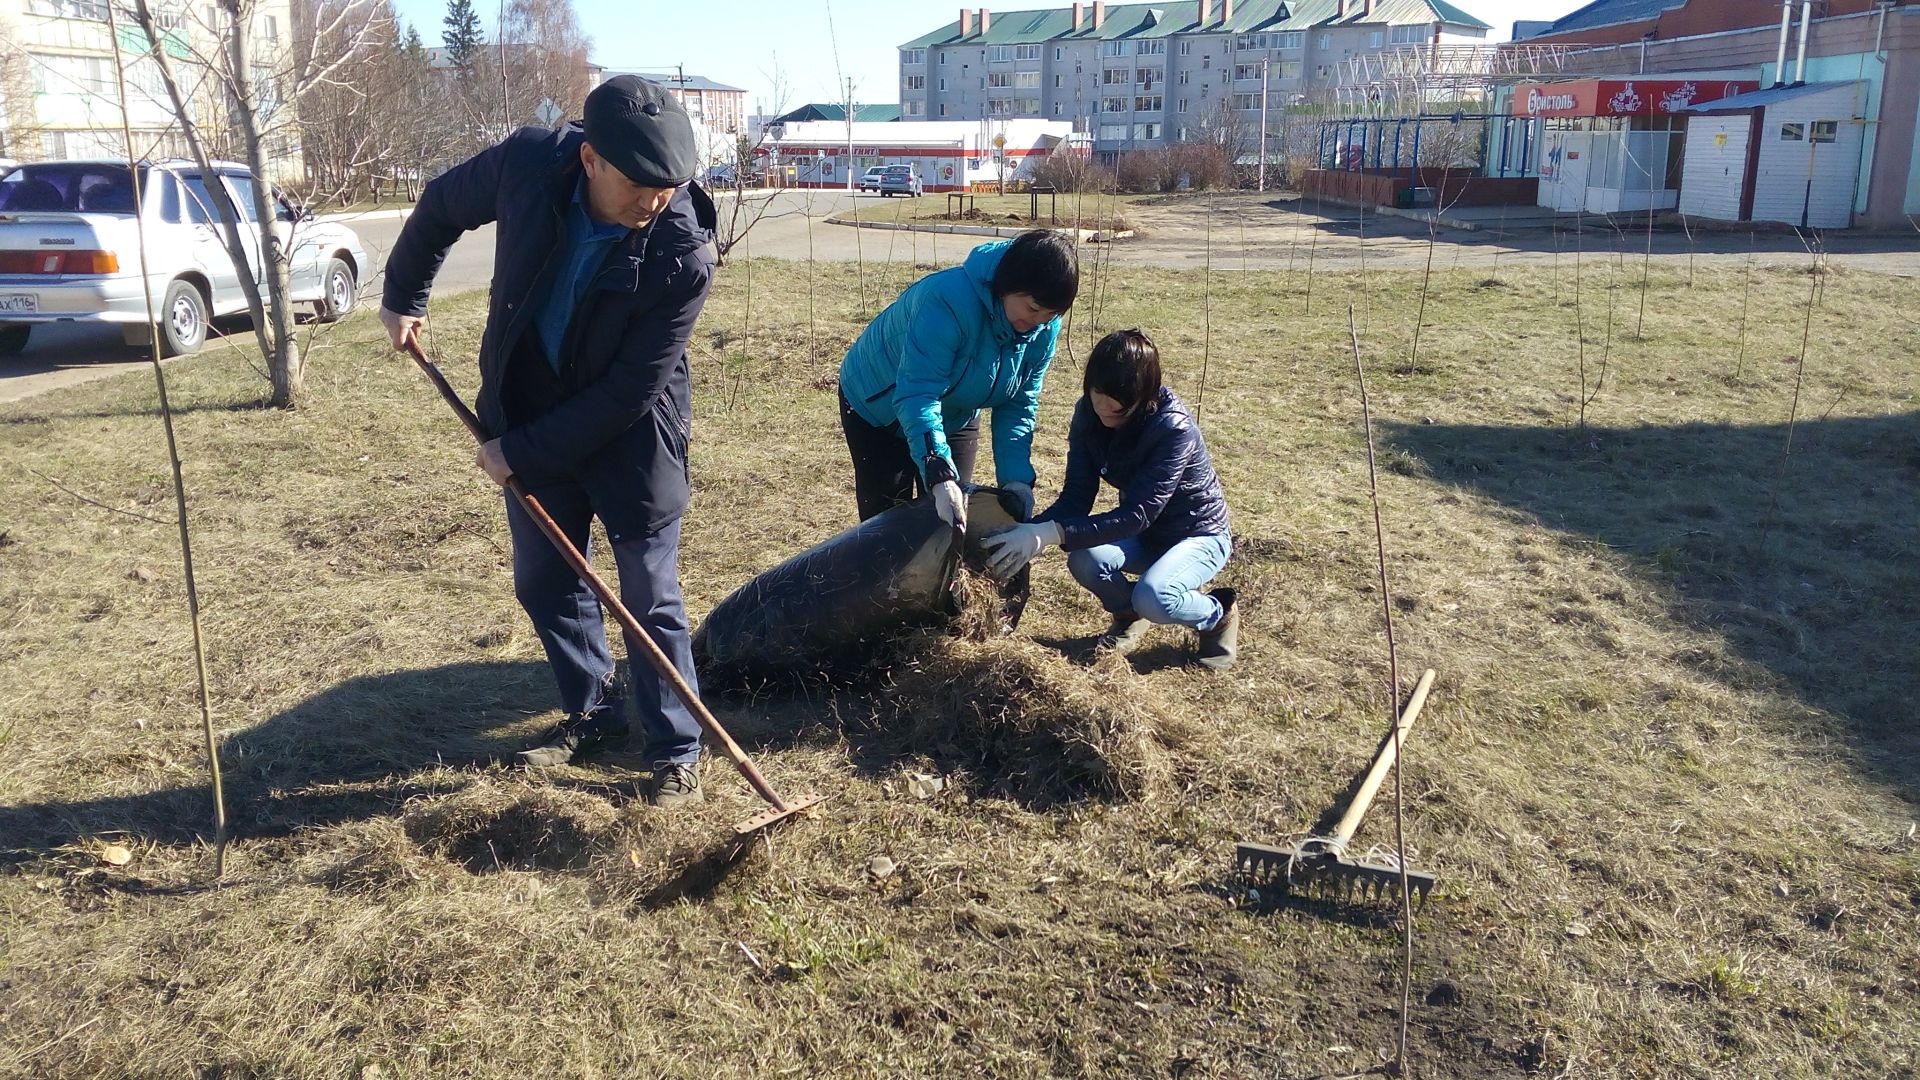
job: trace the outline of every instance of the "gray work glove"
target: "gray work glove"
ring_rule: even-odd
[[[1061,545],[1063,538],[1062,528],[1055,522],[1018,524],[989,536],[982,542],[987,552],[987,567],[994,576],[1004,581],[1009,579],[1048,547]]]
[[[967,506],[966,497],[958,483],[952,480],[945,480],[932,485],[931,494],[933,503],[940,520],[961,531],[965,531]]]

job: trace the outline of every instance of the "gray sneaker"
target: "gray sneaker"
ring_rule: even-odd
[[[1113,653],[1124,656],[1139,646],[1150,628],[1149,622],[1130,610],[1114,614],[1108,628],[1094,639],[1093,651],[1097,653]]]
[[[649,804],[665,809],[705,801],[697,763],[654,762],[651,767],[652,774],[644,789]]]
[[[1221,603],[1223,610],[1222,618],[1211,631],[1198,631],[1198,664],[1211,670],[1220,671],[1231,667],[1237,658],[1237,634],[1239,618],[1235,590],[1228,588],[1218,588],[1210,591],[1210,595]]]

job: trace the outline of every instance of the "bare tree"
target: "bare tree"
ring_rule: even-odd
[[[24,49],[18,47],[14,24],[10,18],[0,18],[0,80],[0,156],[28,160],[40,157],[40,126],[36,111],[31,61]]]
[[[297,111],[307,182],[306,196],[313,201],[346,200],[363,187],[377,199],[380,175],[393,172],[392,160],[398,141],[397,84],[404,78],[403,59],[396,55],[396,22],[388,3],[368,4],[351,23],[337,23],[326,30],[331,40],[310,43],[315,52],[353,51],[354,79],[332,80],[316,86],[303,96]],[[304,45],[318,29],[310,24],[315,10],[304,3],[295,9],[295,38]]]
[[[1223,150],[1229,163],[1236,162],[1251,152],[1259,134],[1232,102],[1231,97],[1223,96],[1199,113],[1187,141],[1215,144]]]
[[[751,191],[748,186],[769,136],[764,130],[756,137],[742,131],[727,142],[728,159],[718,163],[730,166],[732,192],[723,199],[719,209],[715,240],[716,253],[722,264],[733,248],[744,240],[754,226],[767,216],[778,196],[777,187],[761,192]],[[783,76],[776,57],[769,75],[772,91],[770,115],[778,116],[784,112],[792,89]]]
[[[274,406],[289,408],[298,404],[304,385],[304,357],[296,336],[289,280],[289,261],[294,243],[282,243],[273,230],[279,215],[267,183],[292,146],[296,113],[305,96],[344,77],[358,57],[365,38],[348,30],[381,25],[365,15],[375,0],[321,0],[313,12],[312,33],[300,35],[288,47],[272,15],[260,12],[258,0],[215,0],[211,22],[188,48],[189,59],[176,62],[164,47],[149,0],[134,0],[134,13],[145,36],[145,54],[155,62],[190,152],[205,176],[215,176],[214,155],[241,158],[260,182],[252,184],[251,225],[260,259],[259,274],[241,235],[240,213],[217,194],[213,201],[227,249],[245,294],[261,354],[266,358]],[[187,63],[214,85],[214,108],[198,110],[177,69]],[[197,43],[203,35],[213,46],[204,49]]]
[[[550,124],[553,117],[578,116],[590,87],[588,68],[592,40],[583,33],[571,0],[510,0],[505,9],[499,49],[508,95],[505,116],[509,130],[531,123]]]

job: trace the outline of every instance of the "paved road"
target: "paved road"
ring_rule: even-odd
[[[1419,269],[1428,257],[1428,231],[1419,222],[1275,196],[1240,193],[1130,207],[1125,211],[1141,235],[1102,252],[1121,264],[1224,270],[1325,268]],[[824,223],[825,217],[854,206],[879,221],[891,220],[904,203],[874,195],[815,191],[775,193],[737,254],[798,260],[908,262],[939,267],[956,263],[979,239],[967,236],[857,229]],[[0,402],[115,373],[145,362],[145,351],[122,346],[117,333],[66,326],[38,329],[23,355],[0,360]],[[1549,264],[1575,251],[1642,253],[1648,243],[1645,232],[1620,233],[1594,220],[1577,239],[1572,230],[1502,228],[1474,232],[1444,230],[1437,236],[1432,265],[1444,269]],[[1655,231],[1651,256],[1657,262],[1706,266],[1743,264],[1751,255],[1758,265],[1806,265],[1808,254],[1794,233],[1760,235],[1695,230],[1691,238],[1679,231]],[[1920,230],[1913,235],[1867,236],[1828,234],[1829,258],[1852,269],[1920,278]],[[434,285],[437,296],[489,285],[495,232],[490,225],[465,236],[451,251]],[[379,216],[353,222],[377,271],[362,283],[363,304],[377,304],[381,282],[377,273],[403,224],[397,218]],[[734,213],[733,204],[722,197],[721,214]]]

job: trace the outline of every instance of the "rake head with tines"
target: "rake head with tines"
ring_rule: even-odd
[[[1385,899],[1398,894],[1402,870],[1393,859],[1350,859],[1334,846],[1331,837],[1313,837],[1290,849],[1252,843],[1237,844],[1235,862],[1238,875],[1256,887],[1280,889],[1290,894],[1340,901]],[[1406,875],[1409,892],[1423,902],[1437,880],[1431,874],[1409,870]]]
[[[1345,851],[1398,756],[1399,749],[1419,715],[1436,675],[1428,668],[1419,681],[1404,711],[1387,733],[1353,799],[1331,835],[1307,837],[1290,849],[1246,842],[1236,846],[1235,870],[1255,886],[1282,888],[1291,893],[1341,900],[1360,899],[1369,900],[1397,895],[1403,869],[1396,857],[1349,859]],[[1431,874],[1406,871],[1408,890],[1424,901],[1436,880]]]

